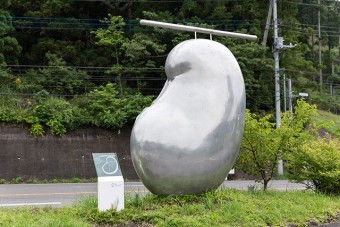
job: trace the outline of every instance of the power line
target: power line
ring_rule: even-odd
[[[85,18],[65,17],[61,17],[57,18],[53,17],[37,17],[17,16],[9,16],[11,17],[1,16],[0,14],[0,18],[9,18],[28,19],[47,20],[70,20],[75,21],[73,20],[88,21],[103,21],[104,18]],[[251,20],[245,19],[247,20],[235,19],[223,19],[219,20],[213,19],[187,19],[183,20],[174,19],[170,20],[161,20],[164,22],[211,22],[246,22],[254,21],[256,20]],[[139,20],[135,19],[130,20],[126,19],[124,19],[124,22],[136,22],[132,24],[136,24],[139,23]]]
[[[112,67],[110,66],[59,66],[41,65],[7,65],[5,66],[11,67],[28,68],[62,68],[83,69],[112,69]],[[156,70],[163,69],[165,69],[161,67],[149,68],[139,68],[131,67],[127,69],[134,70],[152,69]]]
[[[281,25],[281,27],[283,27],[292,28],[290,29],[292,31],[300,31],[305,29],[303,28],[299,28],[297,27],[293,28],[291,27],[293,26],[287,25]],[[339,31],[333,31],[325,30],[321,30],[322,33],[333,33],[338,34],[338,35],[335,35],[336,38],[337,36],[338,38],[339,34]],[[312,34],[314,33],[309,33]]]
[[[85,71],[93,69],[93,70],[97,69],[103,71],[93,71],[96,72],[104,72],[113,68],[110,66],[105,67],[101,66],[59,66],[39,65],[7,65],[11,70],[18,71],[23,69],[32,68],[40,69],[49,68],[53,68],[57,69],[54,71],[59,71],[58,69],[62,68],[69,69],[76,69],[85,70]],[[133,67],[129,68],[124,68],[118,72],[132,72],[136,71],[136,73],[145,72],[164,72],[165,68],[163,67],[147,68],[136,68]],[[314,74],[318,72],[316,72],[300,70],[286,69],[285,70],[285,71],[296,72],[298,72],[306,74]],[[272,71],[273,69],[254,68],[254,70]],[[327,75],[333,75],[331,74],[324,74]],[[25,74],[20,74],[23,75],[27,75]],[[30,75],[34,75],[36,74],[32,74]],[[140,77],[137,78],[140,79]]]
[[[315,4],[313,3],[305,3],[299,2],[285,1],[285,3],[295,4],[300,5],[304,5],[309,6],[318,7],[322,6],[320,7],[330,8],[334,8],[333,6],[329,6],[328,4],[328,6],[322,5],[320,5],[316,3]],[[336,9],[340,9],[340,7],[335,7]]]
[[[303,32],[299,30],[296,30],[292,29],[290,30],[299,34],[307,35],[311,35],[318,36],[318,34],[314,33]],[[339,37],[339,35],[333,35],[327,34],[328,37]],[[322,33],[325,31],[321,31]]]
[[[163,0],[165,1],[155,0],[142,1],[134,0],[118,0],[120,1],[114,0],[73,0],[76,2],[95,2],[110,1],[116,3],[182,3],[185,1],[183,0]],[[238,2],[240,0],[224,0],[227,2],[233,2],[237,1]],[[211,2],[218,2],[222,0],[220,0],[208,0]],[[197,2],[204,2],[207,0],[194,0]]]
[[[292,24],[298,25],[310,27],[318,27],[318,25],[310,24],[296,23],[291,23],[290,21],[290,25],[294,25]],[[339,27],[328,26],[322,25],[319,27],[324,28],[331,28],[338,29]]]

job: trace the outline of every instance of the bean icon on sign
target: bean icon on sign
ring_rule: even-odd
[[[114,174],[118,171],[118,163],[116,159],[115,160],[114,156],[107,156],[106,159],[106,161],[102,167],[102,170],[104,173],[109,175]]]

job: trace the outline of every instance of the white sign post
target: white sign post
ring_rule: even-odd
[[[114,153],[93,153],[93,158],[98,178],[98,207],[99,211],[104,211],[110,209],[114,209],[118,211],[124,209],[124,180],[120,168],[117,155]]]

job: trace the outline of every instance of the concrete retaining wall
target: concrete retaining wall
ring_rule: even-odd
[[[44,179],[61,178],[71,178],[73,177],[86,178],[96,177],[95,169],[92,157],[92,153],[105,153],[112,152],[117,153],[124,178],[128,180],[136,180],[138,177],[134,170],[131,159],[129,145],[130,147],[130,140],[131,126],[125,128],[120,130],[113,131],[96,128],[91,128],[79,129],[71,132],[62,137],[49,135],[37,138],[33,137],[24,126],[0,124],[0,178],[10,180],[16,177]]]

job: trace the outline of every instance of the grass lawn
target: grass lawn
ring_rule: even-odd
[[[286,226],[290,224],[296,226],[302,226],[311,221],[319,223],[325,223],[336,217],[340,212],[340,197],[320,194],[308,191],[287,191],[283,192],[277,191],[256,191],[252,192],[229,189],[225,189],[194,196],[162,197],[149,194],[145,197],[126,197],[125,208],[122,212],[112,211],[98,212],[96,198],[92,197],[85,198],[81,201],[71,207],[67,207],[58,209],[54,208],[4,208],[0,209],[0,226],[122,226],[242,226]]]

